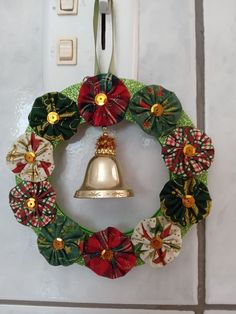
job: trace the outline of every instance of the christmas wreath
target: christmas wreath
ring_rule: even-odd
[[[38,247],[40,252],[50,264],[56,266],[61,265],[66,266],[76,263],[87,266],[98,275],[113,279],[123,276],[135,266],[147,263],[153,267],[162,267],[173,261],[179,255],[182,245],[182,238],[191,227],[208,216],[211,206],[211,199],[207,186],[207,171],[213,161],[214,151],[211,139],[203,132],[195,127],[183,109],[179,100],[174,93],[158,85],[146,86],[136,81],[118,78],[110,73],[86,78],[82,83],[71,86],[60,92],[51,92],[36,99],[29,115],[29,125],[25,133],[18,138],[7,155],[7,164],[16,177],[16,185],[9,193],[10,206],[18,222],[33,229],[38,236]],[[133,230],[123,233],[113,227],[109,227],[104,230],[93,232],[68,218],[56,201],[56,193],[52,187],[50,177],[54,169],[53,153],[61,142],[70,138],[77,132],[78,125],[84,123],[97,127],[107,127],[124,120],[136,123],[147,133],[153,136],[162,145],[162,156],[170,173],[170,179],[165,185],[160,193],[160,207],[153,215],[139,222]],[[115,154],[114,139],[105,132],[98,141],[96,155]]]

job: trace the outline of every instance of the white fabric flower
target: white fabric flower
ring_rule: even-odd
[[[135,228],[131,238],[132,243],[135,247],[135,251],[144,262],[149,263],[153,267],[161,267],[171,262],[179,255],[182,244],[181,230],[178,226],[173,224],[166,220],[167,219],[163,216],[156,217],[142,220]]]
[[[43,181],[49,176],[50,176],[54,168],[53,151],[53,147],[51,143],[45,139],[39,136],[32,132],[33,133],[26,133],[20,136],[14,144],[12,149],[7,155],[7,163],[12,172],[19,176],[22,180],[36,182]]]

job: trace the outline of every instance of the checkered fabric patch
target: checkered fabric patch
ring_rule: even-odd
[[[10,205],[18,222],[24,225],[36,227],[40,228],[48,224],[55,218],[56,214],[55,204],[56,198],[56,194],[49,182],[45,181],[35,183],[27,181],[23,181],[13,188],[10,192],[9,197]]]
[[[167,138],[165,143],[162,148],[162,155],[164,159],[166,165],[170,171],[178,175],[185,177],[192,177],[201,173],[209,168],[213,160],[214,156],[214,148],[211,140],[205,133],[200,130],[196,128],[186,127],[177,127]],[[192,154],[186,154],[185,149],[187,145],[191,147],[192,151]]]
[[[81,87],[79,94],[78,101],[78,106],[80,114],[86,121],[88,123],[94,126],[109,126],[115,124],[119,122],[124,118],[129,102],[130,98],[130,94],[128,90],[122,81],[112,74],[108,73],[109,74],[100,74],[94,77],[90,77],[85,81]],[[103,101],[100,105],[96,103],[96,96],[100,95],[100,94],[104,96]]]

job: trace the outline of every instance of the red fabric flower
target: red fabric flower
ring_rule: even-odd
[[[93,234],[86,242],[84,248],[84,258],[86,266],[93,270],[96,274],[113,279],[123,276],[136,264],[136,256],[134,255],[133,248],[132,244],[129,238],[125,236],[117,229],[112,227],[109,227],[106,229]]]
[[[167,138],[165,143],[162,148],[162,155],[164,159],[166,165],[170,171],[178,175],[181,175],[185,177],[193,177],[194,175],[198,175],[209,168],[214,157],[214,148],[211,140],[205,133],[200,130],[196,128],[188,127],[179,127],[174,130]]]
[[[56,198],[56,194],[49,182],[45,181],[35,183],[31,182],[23,181],[11,190],[9,195],[10,205],[18,222],[24,225],[36,227],[42,227],[48,224],[55,218],[56,212],[55,204]]]
[[[90,77],[85,81],[81,87],[79,94],[78,101],[78,106],[80,114],[85,120],[85,121],[94,126],[109,126],[117,123],[121,121],[125,114],[130,99],[130,95],[128,90],[121,80],[119,80],[116,76],[109,74],[100,74],[94,77]]]

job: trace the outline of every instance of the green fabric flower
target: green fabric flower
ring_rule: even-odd
[[[64,94],[56,92],[52,92],[37,98],[34,103],[31,111],[29,115],[29,123],[36,133],[41,136],[51,141],[61,141],[66,140],[73,136],[77,131],[77,127],[79,123],[80,119],[78,110],[77,105],[74,101],[65,96]]]
[[[211,206],[211,198],[207,186],[202,183],[197,181],[193,178],[189,179],[178,178],[178,179],[168,181],[165,185],[160,194],[161,208],[163,212],[171,221],[176,223],[183,227],[191,225],[197,223],[208,216]]]
[[[180,116],[182,111],[182,107],[180,102],[174,93],[166,89],[161,86],[154,85],[150,85],[143,88],[136,93],[135,93],[130,102],[129,108],[132,115],[134,119],[141,127],[145,132],[151,135],[159,137],[174,129]]]
[[[83,233],[79,225],[68,218],[63,216],[58,216],[54,223],[52,223],[41,229],[40,233],[38,237],[38,247],[40,252],[50,264],[55,266],[62,265],[67,266],[72,264],[76,262],[79,258],[83,250]]]

